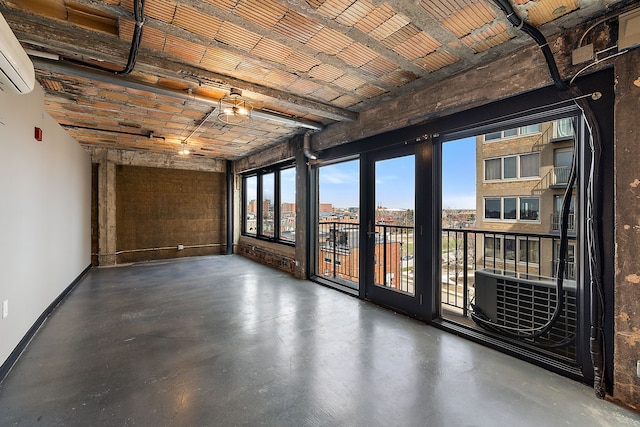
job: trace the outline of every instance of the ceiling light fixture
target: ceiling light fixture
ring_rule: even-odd
[[[223,122],[227,124],[232,124],[236,125],[245,123],[251,120],[252,105],[242,97],[242,91],[238,89],[232,88],[229,95],[226,95],[219,100],[218,113],[218,118]]]
[[[186,147],[186,143],[184,140],[181,144],[181,148],[178,152],[178,154],[185,156],[190,154],[190,150]]]

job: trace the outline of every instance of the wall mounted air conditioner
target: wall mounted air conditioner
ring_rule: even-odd
[[[35,83],[35,75],[33,65],[29,58],[13,33],[3,16],[0,13],[0,91],[25,94],[33,90]]]
[[[557,287],[555,278],[523,273],[518,273],[490,268],[486,268],[475,271],[475,308],[484,314],[493,325],[509,328],[509,331],[523,330],[527,331],[543,327],[552,317],[557,300]],[[547,349],[553,353],[575,359],[575,338],[577,320],[576,281],[564,280],[563,290],[564,303],[558,319],[546,335],[533,339],[522,339],[526,342]],[[479,322],[480,327],[487,326]]]

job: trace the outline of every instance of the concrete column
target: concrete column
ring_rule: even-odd
[[[112,162],[106,161],[106,154],[99,163],[98,170],[98,222],[99,232],[98,261],[100,266],[116,265],[116,245],[117,241],[116,236],[116,165]]]
[[[307,263],[307,246],[312,240],[309,234],[308,224],[310,196],[309,179],[309,171],[308,160],[303,152],[302,139],[298,138],[292,142],[295,157],[296,171],[296,201],[295,205],[296,215],[296,228],[295,237],[296,241],[295,250],[295,277],[302,279],[306,279],[309,273]]]

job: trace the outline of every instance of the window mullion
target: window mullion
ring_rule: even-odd
[[[281,185],[280,174],[281,170],[276,170],[274,178],[274,207],[273,212],[274,220],[274,238],[277,242],[281,240],[281,215],[280,211],[281,203]]]
[[[257,179],[257,194],[256,201],[257,199],[256,212],[257,223],[256,226],[256,236],[262,236],[263,211],[263,183],[262,174],[258,172]]]

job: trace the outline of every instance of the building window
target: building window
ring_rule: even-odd
[[[489,159],[484,159],[485,173],[485,181],[492,181],[507,180],[535,178],[539,177],[540,165],[540,153],[529,153]]]
[[[296,185],[295,166],[280,170],[280,239],[286,241],[295,242],[296,211],[295,209]]]
[[[517,156],[503,157],[503,162],[504,168],[503,179],[513,179],[517,178]]]
[[[517,219],[517,198],[514,197],[510,198],[505,197],[503,200],[503,213],[504,211],[503,218],[505,219],[509,219],[513,220]]]
[[[540,205],[538,197],[520,197],[520,211],[519,218],[520,220],[535,221],[539,221]]]
[[[257,172],[249,173],[243,176],[243,207],[244,211],[242,229],[244,234],[277,242],[291,244],[295,242],[295,167],[289,162],[279,166],[274,166]]]
[[[527,135],[541,132],[541,124],[537,123],[539,124],[536,124],[525,126],[519,128],[519,135]]]
[[[484,198],[484,219],[489,220],[503,220],[540,221],[540,201],[539,197],[513,197],[488,197]]]
[[[257,176],[244,177],[244,208],[245,212],[244,219],[244,233],[251,235],[256,235],[257,231],[257,187],[258,183]]]
[[[562,118],[564,119],[555,120],[553,123],[553,131],[552,138],[557,139],[567,139],[572,138],[574,134],[573,123],[573,118]]]
[[[485,180],[500,180],[502,177],[502,163],[500,158],[495,159],[489,159],[485,160]]]
[[[506,260],[515,261],[517,248],[516,247],[516,240],[515,238],[511,238],[505,237],[504,245],[504,249],[505,251],[504,256]]]
[[[521,178],[530,177],[538,177],[540,168],[540,153],[531,153],[533,154],[519,155],[520,165],[519,175]]]
[[[542,132],[541,131],[541,123],[509,129],[488,133],[484,135],[484,142],[490,142],[502,139],[528,135]]]
[[[540,246],[539,241],[533,240],[520,239],[518,243],[519,243],[519,261],[525,263],[531,263],[538,264],[539,260]]]
[[[485,198],[485,219],[501,219],[501,198]]]
[[[525,238],[505,236],[499,236],[489,237],[485,235],[484,240],[484,255],[486,259],[491,259],[508,261],[531,265],[532,264],[539,265],[540,257],[540,241],[536,238]]]
[[[484,251],[486,257],[497,258],[501,257],[501,239],[497,237],[484,237]]]

